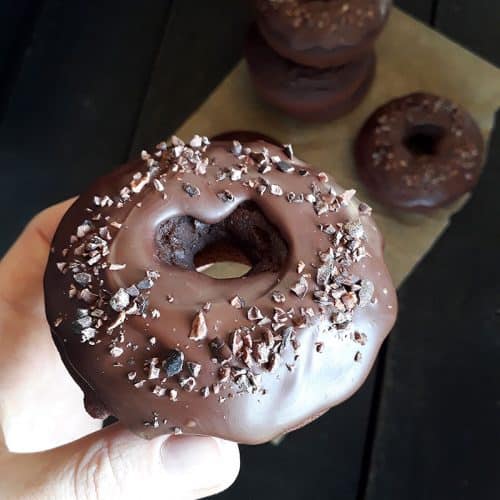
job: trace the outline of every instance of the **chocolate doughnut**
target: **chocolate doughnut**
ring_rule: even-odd
[[[359,174],[376,199],[387,205],[402,209],[421,211],[447,205],[471,190],[478,181],[483,166],[484,142],[480,129],[472,117],[464,110],[448,99],[425,93],[414,93],[394,100],[377,109],[370,117],[359,132],[355,145],[355,156]]]
[[[354,393],[369,373],[381,343],[393,325],[397,308],[396,295],[382,256],[382,237],[371,217],[369,207],[355,199],[353,190],[347,191],[294,156],[292,147],[258,142],[212,142],[197,135],[187,145],[174,136],[171,146],[161,142],[153,153],[142,152],[142,159],[125,165],[94,183],[72,206],[62,220],[54,238],[44,280],[47,316],[55,343],[66,366],[85,393],[86,408],[94,417],[115,416],[137,434],[147,438],[166,433],[185,433],[217,436],[242,443],[260,443],[307,423]],[[241,278],[215,279],[195,271],[197,256],[208,246],[227,241],[244,254],[253,268]]]
[[[302,65],[320,68],[343,65],[357,59],[372,51],[374,43],[387,21],[392,1],[390,0],[255,0],[259,29],[269,45],[283,57]]]
[[[246,45],[245,54],[250,74],[256,90],[262,99],[293,117],[303,120],[319,122],[333,120],[352,111],[366,95],[373,81],[375,73],[375,56],[373,52],[358,60],[339,67],[320,69],[302,66],[281,57],[268,46],[254,27],[249,33]]]

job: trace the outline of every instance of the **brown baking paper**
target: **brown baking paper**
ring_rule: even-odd
[[[375,217],[385,237],[386,245],[386,260],[395,282],[398,286],[430,248],[449,223],[450,217],[462,207],[467,197],[445,209],[441,209],[427,215],[409,214],[384,208],[371,199],[356,175],[352,154],[353,139],[363,122],[376,107],[397,96],[419,90],[435,93],[451,98],[469,110],[478,122],[486,138],[490,135],[494,122],[494,113],[500,106],[500,70],[491,65],[398,10],[394,9],[388,24],[377,45],[378,66],[375,84],[362,104],[351,114],[337,121],[321,125],[311,125],[292,119],[268,106],[257,98],[250,83],[245,63],[241,61],[205,102],[184,124],[176,133],[181,137],[189,137],[196,133],[209,135],[232,130],[255,130],[269,135],[285,143],[292,143],[297,156],[322,170],[332,173],[336,180],[346,188],[356,188],[361,199],[373,206]]]

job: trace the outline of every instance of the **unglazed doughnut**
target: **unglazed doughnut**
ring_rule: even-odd
[[[321,68],[343,65],[357,59],[372,51],[374,43],[387,21],[392,2],[388,0],[255,0],[259,29],[269,45],[283,57],[302,65]]]
[[[472,117],[464,110],[448,99],[425,93],[414,93],[394,100],[382,106],[372,114],[360,131],[355,144],[355,156],[359,174],[376,199],[387,205],[402,209],[421,211],[447,205],[471,190],[478,181],[483,166],[484,142],[480,129]]]
[[[382,255],[382,237],[370,215],[371,208],[355,199],[353,190],[342,190],[332,179],[296,158],[290,145],[278,146],[260,140],[243,144],[237,141],[210,142],[206,137],[195,136],[187,145],[175,136],[170,146],[162,142],[153,153],[142,152],[142,159],[125,165],[94,183],[66,213],[55,235],[44,279],[47,315],[55,342],[66,367],[85,393],[86,409],[97,418],[114,415],[134,432],[147,438],[166,433],[185,433],[216,436],[242,443],[259,444],[308,422],[353,394],[367,377],[382,342],[395,322],[397,306],[395,292]],[[216,280],[196,271],[196,258],[204,248],[225,240],[244,252],[252,267],[244,277]]]
[[[375,73],[375,56],[372,51],[357,60],[338,67],[319,69],[299,65],[282,57],[268,46],[255,27],[249,31],[245,49],[245,54],[250,74],[256,91],[266,102],[280,109],[289,115],[302,120],[319,122],[333,120],[352,111],[366,95],[373,81]]]

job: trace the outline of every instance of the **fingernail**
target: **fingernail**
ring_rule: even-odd
[[[173,436],[168,438],[162,447],[161,452],[162,461],[169,474],[182,489],[194,491],[215,488],[223,482],[223,471],[225,458],[216,440],[210,437],[190,436]]]

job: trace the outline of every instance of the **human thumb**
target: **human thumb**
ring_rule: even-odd
[[[162,436],[149,441],[139,438],[119,424],[115,424],[67,445],[48,451],[30,454],[7,454],[0,462],[0,474],[2,481],[2,498],[104,500],[119,498],[124,500],[129,499],[158,497],[170,500],[200,498],[219,492],[228,487],[236,478],[239,468],[239,455],[237,446],[233,443],[210,437],[192,436]]]

